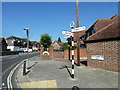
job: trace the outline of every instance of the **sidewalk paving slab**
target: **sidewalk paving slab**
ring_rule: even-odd
[[[29,73],[27,75],[23,76],[22,73],[23,69],[23,65],[20,66],[16,77],[17,77],[18,83],[21,87],[33,84],[34,89],[36,87],[41,87],[39,86],[34,86],[35,83],[39,84],[40,83],[44,82],[45,85],[41,86],[42,88],[47,86],[47,87],[51,86],[52,83],[46,84],[45,83],[53,80],[53,82],[56,82],[56,88],[72,88],[73,86],[77,86],[81,88],[118,88],[118,73],[116,72],[102,70],[89,67],[83,66],[75,66],[75,79],[71,79],[71,77],[68,72],[66,68],[60,69],[63,66],[67,65],[71,66],[71,64],[66,62],[61,61],[49,60],[42,60],[39,56],[35,56],[29,60],[29,64],[32,66],[35,62],[39,62],[31,68]],[[73,69],[70,68],[68,68],[71,73],[71,71]],[[32,86],[30,86],[29,86],[25,88],[28,88]],[[55,85],[54,83],[53,87]]]

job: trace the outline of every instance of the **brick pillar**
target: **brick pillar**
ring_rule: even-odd
[[[40,56],[42,59],[42,54],[44,50],[44,47],[42,46],[40,46]]]
[[[50,55],[49,54],[50,59],[54,59],[54,47],[52,46],[50,47],[49,48],[49,53]]]

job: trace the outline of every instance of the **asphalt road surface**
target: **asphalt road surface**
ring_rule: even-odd
[[[27,59],[27,55],[25,52],[24,54],[14,55],[7,56],[3,56],[0,62],[1,63],[2,61],[2,78],[0,78],[0,81],[2,81],[2,88],[4,89],[8,87],[7,84],[7,78],[11,70],[13,70],[14,67],[23,60],[26,59]],[[37,53],[29,53],[29,57],[28,55],[29,58],[39,55],[38,51]],[[14,76],[13,74],[12,80],[13,88],[17,88],[15,87],[17,86],[14,78]]]

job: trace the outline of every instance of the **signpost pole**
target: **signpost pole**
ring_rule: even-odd
[[[72,46],[72,75],[71,75],[74,80],[74,34],[72,33],[71,40],[72,44],[71,42]],[[72,31],[73,31],[74,27],[74,22],[71,22],[70,25]]]
[[[72,34],[72,77],[74,80],[74,36]]]

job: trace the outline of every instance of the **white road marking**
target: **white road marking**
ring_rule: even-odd
[[[23,61],[20,62],[22,63],[20,63],[15,67],[14,68],[10,73],[7,78],[7,80],[8,90],[13,90],[12,83],[12,76],[17,68],[19,68],[17,67],[23,63]]]

